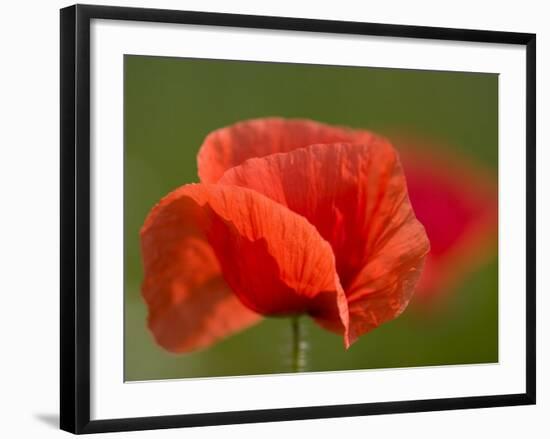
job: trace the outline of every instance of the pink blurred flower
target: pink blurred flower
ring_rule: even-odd
[[[447,152],[442,152],[441,148],[418,147],[427,143],[408,140],[393,140],[399,150],[407,180],[410,199],[417,218],[424,225],[431,244],[431,250],[427,257],[424,272],[418,286],[414,301],[431,302],[431,299],[442,298],[455,287],[470,273],[489,261],[497,253],[498,209],[498,199],[497,176],[461,156]]]

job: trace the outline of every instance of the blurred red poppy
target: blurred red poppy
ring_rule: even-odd
[[[417,287],[415,302],[430,304],[447,297],[449,292],[468,274],[487,261],[496,251],[498,223],[498,192],[495,177],[488,171],[460,156],[442,152],[442,148],[430,147],[430,141],[413,140],[409,137],[402,140],[395,140],[395,145],[399,148],[407,179],[409,194],[416,216],[425,227],[431,246],[422,277]]]
[[[202,183],[185,185],[166,196],[152,209],[141,230],[142,252],[145,276],[142,291],[149,308],[149,326],[159,344],[170,351],[183,352],[205,347],[258,321],[261,316],[309,315],[323,328],[342,334],[346,348],[361,335],[398,316],[406,307],[420,276],[429,244],[424,228],[416,218],[410,204],[404,175],[396,152],[388,141],[370,132],[349,130],[305,120],[287,120],[274,118],[248,121],[215,131],[206,138],[198,154],[198,171]]]

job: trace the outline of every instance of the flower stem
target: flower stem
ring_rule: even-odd
[[[303,372],[305,368],[305,342],[306,341],[302,340],[303,336],[303,330],[299,315],[291,317],[292,339],[292,372]]]

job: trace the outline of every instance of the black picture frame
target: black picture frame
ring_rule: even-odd
[[[413,26],[213,13],[103,6],[75,5],[60,10],[60,82],[61,102],[60,119],[61,143],[60,148],[61,176],[61,247],[60,398],[60,427],[75,434],[183,427],[370,415],[535,404],[536,397],[535,302],[536,213],[535,196],[536,98],[536,34]],[[90,135],[90,23],[91,19],[123,20],[298,31],[446,40],[524,45],[526,49],[526,148],[527,178],[526,218],[527,222],[526,246],[526,392],[517,394],[325,406],[143,417],[138,418],[90,420]]]

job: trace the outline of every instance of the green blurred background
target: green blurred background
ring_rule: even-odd
[[[125,171],[124,201],[125,277],[125,377],[126,381],[176,378],[245,375],[289,372],[291,329],[288,319],[269,319],[202,352],[180,355],[168,353],[156,345],[146,326],[146,308],[140,294],[142,271],[139,247],[139,230],[150,208],[170,191],[186,183],[197,181],[196,154],[205,136],[213,130],[245,119],[272,116],[309,118],[328,123],[368,129],[384,134],[396,131],[436,139],[446,148],[454,148],[492,171],[496,180],[498,129],[498,76],[494,74],[463,73],[348,67],[150,57],[126,55],[124,79]],[[302,319],[307,340],[306,371],[320,371],[496,362],[498,358],[498,298],[496,248],[493,260],[455,286],[450,303],[431,312],[414,312],[414,303],[397,319],[385,324],[363,337],[346,352],[341,337],[320,329],[309,318]]]

